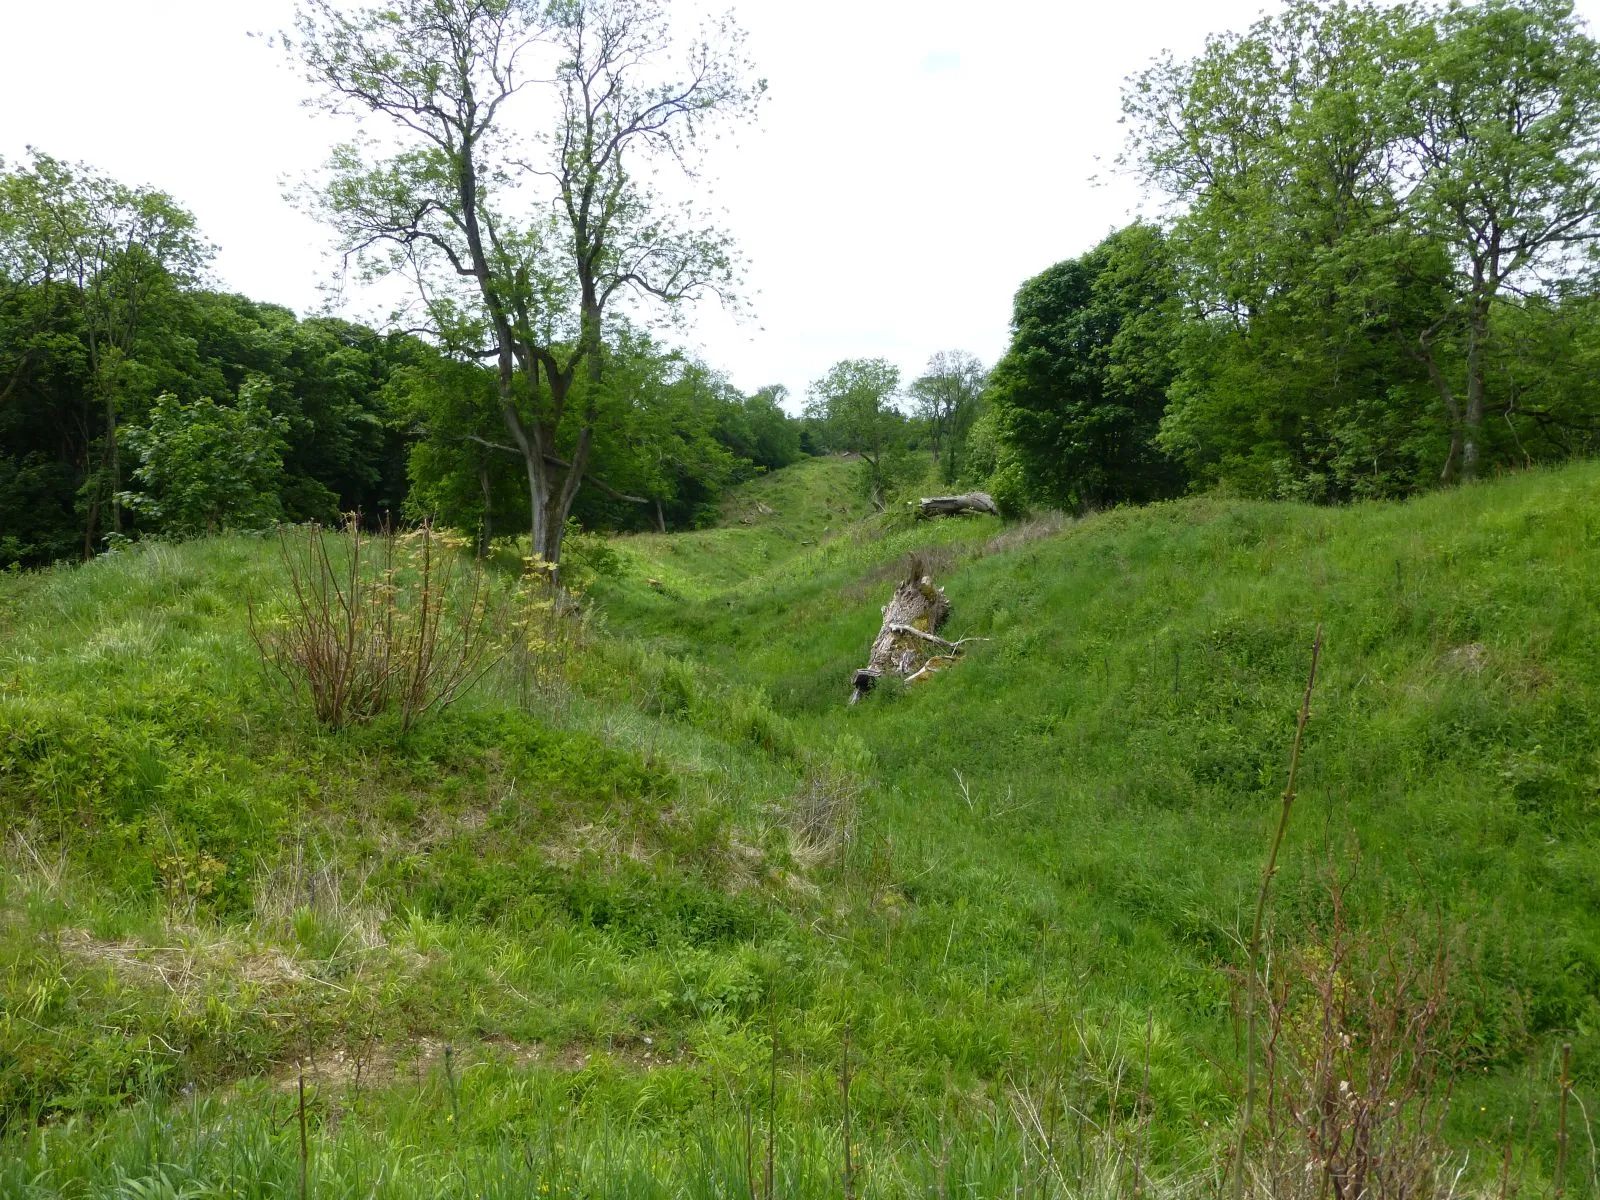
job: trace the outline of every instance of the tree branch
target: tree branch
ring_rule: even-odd
[[[592,485],[605,494],[616,500],[645,505],[656,503],[652,498],[637,496],[622,492],[590,472],[586,472],[583,481]],[[516,456],[520,459],[524,455],[517,448],[490,441],[476,435],[468,434],[466,439],[488,448]],[[570,471],[573,464],[552,454],[546,453],[542,456],[544,462],[559,469]]]

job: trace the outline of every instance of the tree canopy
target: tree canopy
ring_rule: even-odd
[[[1017,294],[1011,346],[990,377],[988,397],[999,428],[1015,450],[1033,499],[1070,509],[1158,498],[1181,490],[1183,474],[1156,441],[1173,375],[1182,317],[1175,270],[1164,236],[1151,225],[1133,225],[1110,236],[1082,258],[1060,263],[1025,283]]]
[[[1328,498],[1406,493],[1434,479],[1472,478],[1483,468],[1565,452],[1547,433],[1561,428],[1566,446],[1593,436],[1594,410],[1574,410],[1559,389],[1526,386],[1557,366],[1528,354],[1533,343],[1505,335],[1546,319],[1571,324],[1568,305],[1588,288],[1586,248],[1600,232],[1600,55],[1567,0],[1487,0],[1473,4],[1295,3],[1242,33],[1214,37],[1196,60],[1163,60],[1131,80],[1125,97],[1131,161],[1172,204],[1172,232],[1195,328],[1174,385],[1162,441],[1202,481],[1228,481],[1250,492]]]
[[[211,290],[203,284],[203,239],[186,217],[178,245],[194,249],[160,263],[137,249],[138,271],[106,250],[98,260],[64,242],[59,229],[84,189],[157,212],[182,212],[177,203],[40,155],[0,174],[0,565],[32,565],[97,553],[113,536],[183,536],[280,520],[331,523],[352,512],[371,522],[428,516],[486,541],[529,528],[529,498],[520,450],[508,439],[493,366],[454,351],[448,339],[377,330],[335,317],[299,318],[285,308]],[[683,526],[708,519],[721,489],[760,470],[778,468],[799,455],[800,423],[783,412],[778,391],[743,396],[712,370],[617,322],[601,348],[613,368],[591,432],[589,482],[567,514],[594,527]],[[575,404],[588,404],[588,373],[573,381]]]
[[[807,417],[818,423],[823,449],[859,454],[866,469],[868,497],[879,511],[885,506],[891,459],[903,434],[905,419],[898,407],[900,376],[898,368],[882,358],[841,360],[810,387],[806,408]]]

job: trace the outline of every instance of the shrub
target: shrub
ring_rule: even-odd
[[[274,616],[260,620],[252,604],[249,625],[263,658],[286,678],[296,695],[306,695],[319,722],[335,730],[397,707],[403,731],[429,710],[448,705],[492,664],[499,650],[490,586],[480,566],[471,566],[462,580],[457,573],[459,543],[435,533],[427,523],[407,534],[365,535],[354,520],[331,552],[328,534],[318,525],[282,539],[282,552],[291,583]]]
[[[1330,882],[1328,914],[1303,940],[1277,954],[1264,998],[1267,1021],[1264,1041],[1266,1141],[1260,1171],[1265,1192],[1272,1196],[1398,1197],[1423,1196],[1431,1193],[1447,1158],[1441,1128],[1448,1105],[1450,1077],[1465,1050],[1452,1028],[1451,961],[1443,930],[1426,939],[1389,924],[1369,934],[1352,929],[1340,882]]]
[[[616,578],[622,574],[622,559],[609,538],[602,534],[582,530],[575,520],[569,520],[562,546],[560,570],[561,583],[570,592],[576,595],[586,593],[597,579]]]
[[[121,493],[120,501],[151,519],[162,532],[179,536],[198,536],[227,528],[252,529],[270,525],[279,515],[278,484],[281,476],[286,420],[271,414],[262,396],[263,381],[253,377],[241,389],[235,406],[220,406],[207,396],[188,404],[167,393],[157,397],[145,426],[128,428],[122,436],[141,461],[133,473],[142,490]]]

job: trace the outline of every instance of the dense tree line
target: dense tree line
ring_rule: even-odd
[[[589,431],[589,468],[567,516],[586,528],[659,529],[694,527],[715,520],[721,495],[729,487],[759,473],[790,465],[801,457],[801,424],[782,409],[783,388],[768,388],[746,397],[710,368],[626,328],[606,347],[607,394]],[[519,447],[510,444],[499,405],[495,373],[479,363],[441,355],[398,371],[390,391],[401,418],[415,437],[409,459],[412,488],[406,511],[413,516],[435,513],[482,538],[527,533],[531,516],[524,461]],[[573,403],[586,406],[589,382],[579,379],[573,389]],[[581,436],[572,423],[559,431],[558,448]]]
[[[1214,37],[1193,61],[1162,60],[1131,80],[1124,101],[1131,132],[1128,162],[1171,207],[1163,226],[1137,224],[1027,282],[1017,294],[1011,347],[992,374],[976,438],[994,490],[1011,501],[1081,507],[1147,499],[1219,484],[1244,495],[1330,500],[1399,495],[1493,470],[1594,452],[1600,437],[1600,295],[1593,286],[1591,248],[1600,233],[1600,50],[1564,0],[1494,0],[1454,5],[1292,2],[1243,33]]]
[[[338,151],[312,203],[370,270],[409,277],[427,315],[422,336],[293,313],[206,286],[210,248],[178,202],[39,154],[0,173],[0,564],[79,558],[138,533],[186,534],[286,520],[433,516],[481,539],[531,532],[533,551],[555,561],[567,525],[648,529],[704,522],[728,485],[814,452],[858,455],[863,493],[880,509],[918,488],[985,485],[1010,513],[1038,504],[1078,510],[1220,487],[1242,495],[1327,501],[1400,496],[1496,470],[1595,452],[1600,443],[1600,294],[1592,268],[1600,238],[1600,49],[1565,0],[1489,0],[1450,4],[1294,1],[1244,32],[1215,36],[1193,60],[1162,59],[1127,84],[1128,164],[1169,207],[1026,282],[1016,294],[1010,348],[990,370],[965,353],[941,352],[909,383],[884,359],[845,359],[812,384],[796,421],[781,387],[743,396],[713,371],[643,334],[613,302],[630,293],[667,307],[738,283],[732,244],[714,227],[674,221],[626,163],[686,155],[702,125],[746,118],[760,96],[731,25],[700,46],[694,77],[663,92],[665,9],[657,3],[507,4],[503,22],[466,8],[439,26],[425,0],[347,14],[319,1],[303,8],[297,52],[326,100],[394,117],[416,142],[384,160],[357,146]],[[552,53],[550,159],[514,155],[501,112],[528,86],[511,64]],[[413,84],[433,96],[418,126],[406,115]],[[475,49],[451,59],[439,38]]]
[[[199,282],[209,253],[187,212],[164,194],[125,186],[41,154],[0,176],[0,563],[32,564],[95,554],[110,540],[142,529],[189,533],[251,519],[332,520],[342,511],[397,512],[406,490],[404,438],[387,416],[383,391],[392,370],[429,352],[419,341],[330,318],[301,320],[288,310],[205,288]],[[263,472],[239,457],[258,453],[269,459]],[[235,496],[242,467],[249,496]],[[232,460],[201,452],[208,443]]]
[[[334,521],[353,511],[372,521],[430,516],[482,538],[527,533],[530,513],[522,457],[507,441],[494,369],[441,343],[328,317],[299,318],[288,310],[203,286],[209,252],[190,214],[161,192],[127,187],[92,171],[39,155],[0,172],[0,565],[32,565],[93,555],[118,539],[152,533],[181,536],[288,521]],[[800,423],[783,412],[781,388],[744,396],[710,370],[618,324],[600,348],[612,375],[589,432],[590,485],[579,489],[569,516],[597,527],[680,527],[708,520],[722,489],[759,471],[781,467],[800,457]],[[568,453],[577,431],[562,428],[553,449]],[[587,379],[573,384],[578,407],[587,407]]]
[[[1167,206],[1160,223],[1137,222],[1024,283],[1015,296],[1010,347],[991,370],[947,353],[904,390],[893,366],[876,360],[842,362],[813,386],[806,411],[815,448],[858,452],[866,491],[881,505],[889,493],[942,482],[984,486],[1013,514],[1034,505],[1080,510],[1218,487],[1248,496],[1333,502],[1404,495],[1500,470],[1594,453],[1600,446],[1600,293],[1593,270],[1600,241],[1600,49],[1566,0],[1491,0],[1442,4],[1293,0],[1244,32],[1215,36],[1194,60],[1163,59],[1130,80],[1123,100],[1131,137],[1125,162]]]

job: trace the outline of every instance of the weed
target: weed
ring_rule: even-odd
[[[1287,784],[1282,794],[1280,814],[1261,879],[1248,946],[1248,973],[1246,993],[1246,1088],[1240,1122],[1240,1136],[1236,1159],[1235,1196],[1243,1196],[1245,1167],[1256,1093],[1256,1048],[1257,996],[1261,986],[1259,965],[1262,929],[1271,885],[1295,800],[1298,770],[1305,729],[1310,717],[1310,707],[1322,645],[1322,632],[1319,626],[1312,644],[1308,677],[1296,724],[1289,763]]]
[[[1454,1076],[1467,1066],[1465,1042],[1453,1033],[1452,965],[1448,931],[1436,927],[1423,936],[1401,930],[1397,919],[1367,934],[1351,928],[1343,883],[1328,868],[1328,916],[1275,954],[1264,1000],[1267,1011],[1265,1141],[1256,1157],[1259,1186],[1270,1196],[1413,1197],[1443,1190],[1450,1158],[1442,1130]]]
[[[319,525],[281,534],[280,545],[289,582],[287,593],[261,618],[251,606],[250,627],[263,659],[283,675],[297,695],[304,691],[318,721],[332,729],[372,719],[392,707],[398,709],[403,731],[431,709],[448,705],[491,664],[498,645],[487,577],[477,565],[467,568],[464,584],[457,580],[458,541],[434,532],[427,523],[404,535],[385,530],[369,536],[353,518],[336,545]]]

